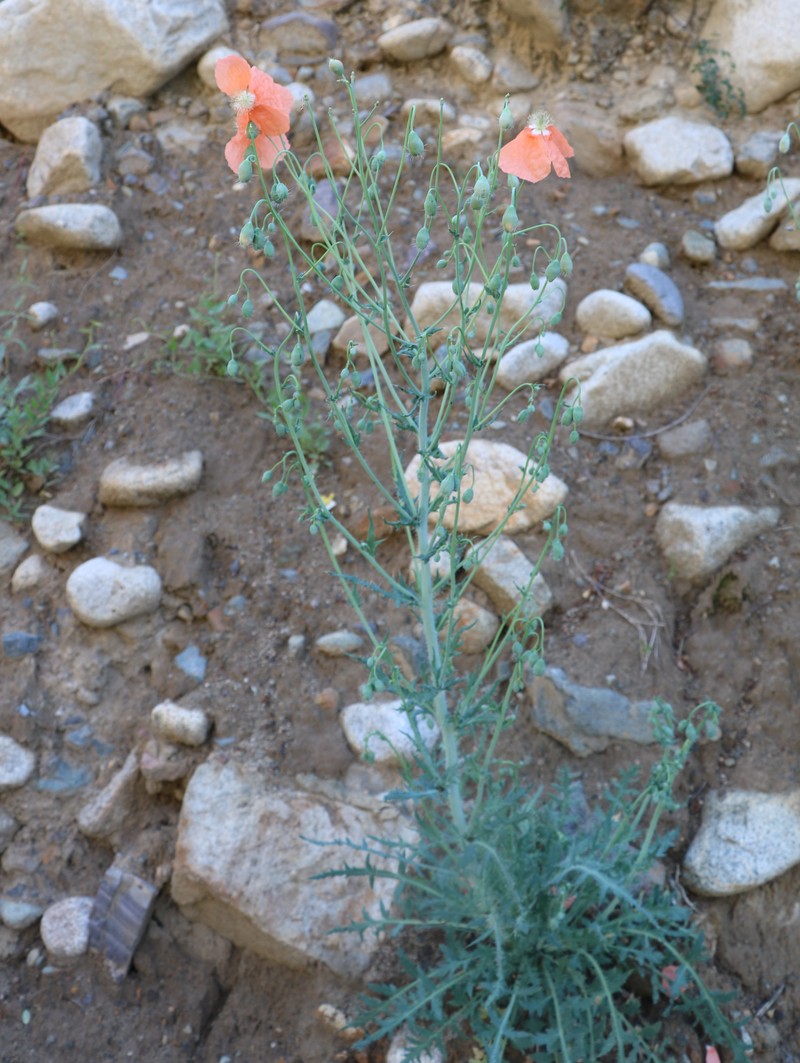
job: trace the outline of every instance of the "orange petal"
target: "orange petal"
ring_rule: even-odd
[[[532,182],[538,182],[548,176],[551,166],[551,160],[543,143],[544,137],[535,135],[526,127],[517,137],[501,149],[498,160],[498,166],[504,172]]]
[[[551,140],[559,150],[562,156],[568,158],[574,156],[574,152],[564,136],[555,126],[551,125],[548,128]]]
[[[284,114],[288,126],[289,116],[294,102],[294,98],[290,90],[276,83],[269,75],[257,68],[252,68],[249,85],[249,89],[255,95],[255,108],[265,107]]]
[[[270,106],[257,105],[247,115],[258,127],[260,132],[268,136],[276,137],[288,131],[290,127],[290,121],[289,114],[283,110]]]
[[[712,1046],[706,1046],[705,1063],[721,1063],[719,1054],[716,1048]]]
[[[235,95],[248,89],[251,75],[251,66],[240,56],[232,54],[219,59],[215,66],[215,76],[217,84],[221,91],[230,96]]]
[[[557,145],[553,142],[552,138],[542,138],[545,143],[545,149],[550,160],[557,175],[562,178],[570,178],[570,171],[567,162]]]
[[[279,136],[270,138],[264,135],[256,137],[255,144],[259,162],[263,170],[272,170],[277,156],[280,152],[289,148],[289,144],[285,137]]]
[[[240,166],[244,159],[249,146],[249,142],[247,137],[243,132],[239,132],[232,138],[228,142],[225,148],[225,157],[231,169],[237,174]]]

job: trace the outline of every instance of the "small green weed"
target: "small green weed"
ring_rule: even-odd
[[[707,39],[700,39],[696,46],[697,60],[691,68],[691,72],[699,75],[700,81],[697,87],[706,101],[720,118],[725,119],[735,112],[740,118],[746,114],[745,98],[741,88],[734,86],[720,64],[720,58],[731,72],[736,68],[728,52],[716,50]]]
[[[26,488],[40,489],[47,484],[58,462],[50,455],[37,455],[65,370],[61,366],[47,369],[41,374],[29,374],[15,384],[7,375],[0,378],[0,518],[16,522],[23,519],[25,510],[24,500]]]

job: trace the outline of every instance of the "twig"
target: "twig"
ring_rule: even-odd
[[[784,991],[786,987],[786,982],[782,982],[775,990],[765,1003],[761,1005],[755,1013],[755,1018],[760,1019],[764,1017],[774,1005],[780,996]]]
[[[710,383],[700,395],[687,409],[684,413],[661,427],[644,432],[633,432],[628,435],[607,435],[596,433],[578,428],[580,436],[595,440],[617,442],[622,439],[641,438],[651,438],[679,425],[691,416],[704,399],[715,386]]]

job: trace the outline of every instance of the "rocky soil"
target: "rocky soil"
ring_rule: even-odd
[[[48,482],[27,481],[25,519],[0,527],[0,957],[1,1060],[90,1060],[307,1063],[353,1058],[319,1005],[350,1011],[360,978],[312,952],[324,918],[307,930],[313,960],[299,968],[271,960],[199,920],[177,840],[182,803],[199,767],[242,772],[263,788],[302,786],[327,798],[380,787],[359,763],[338,716],[359,697],[361,667],[343,653],[359,633],[323,556],[298,520],[299,488],[276,500],[260,479],[282,452],[251,388],[223,376],[215,335],[237,312],[208,313],[236,289],[243,267],[277,269],[236,243],[252,199],[223,162],[231,112],[200,62],[135,104],[104,96],[69,109],[100,133],[99,171],[88,194],[30,191],[35,144],[0,139],[1,302],[9,330],[0,371],[15,382],[56,362],[68,367],[57,398],[74,400],[35,445],[58,463]],[[797,93],[756,114],[719,116],[698,93],[692,71],[705,11],[639,3],[634,19],[605,9],[574,16],[559,52],[519,57],[508,37],[515,24],[478,4],[391,7],[360,1],[307,7],[303,33],[261,26],[275,11],[240,3],[224,41],[283,81],[304,85],[318,115],[346,110],[324,60],[334,52],[353,70],[397,143],[408,100],[446,99],[448,147],[460,172],[493,147],[501,97],[508,91],[521,115],[545,105],[576,148],[572,179],[525,188],[524,211],[560,225],[575,265],[540,407],[553,403],[561,373],[596,373],[591,354],[625,342],[647,352],[649,370],[587,387],[587,429],[576,447],[561,439],[551,465],[568,490],[567,557],[544,572],[553,599],[546,620],[549,696],[530,691],[513,742],[532,777],[547,781],[564,765],[579,775],[590,801],[623,766],[650,764],[654,753],[634,728],[597,733],[597,708],[612,691],[626,708],[661,694],[682,714],[708,696],[723,708],[721,739],[698,748],[679,784],[684,805],[669,873],[695,906],[714,950],[713,982],[735,990],[757,1061],[800,1060],[800,949],[795,898],[800,877],[800,761],[795,714],[800,655],[797,414],[798,320],[794,289],[800,255],[784,225],[773,240],[754,215],[731,215],[763,191],[778,139],[800,103]],[[87,915],[110,870],[135,884],[144,937],[113,975],[97,950],[87,951]],[[78,203],[107,207],[120,224],[107,250],[61,246],[18,223],[27,210]],[[315,399],[309,408],[325,480],[343,519],[356,525],[375,501]],[[667,114],[712,126],[682,177],[648,123]],[[408,60],[379,37],[423,15],[451,20],[440,50]],[[392,238],[412,245],[429,172],[422,164],[403,192],[406,223]],[[282,323],[269,299],[256,300],[255,330],[280,339]],[[525,448],[526,429],[510,418],[492,427],[491,441]],[[310,146],[300,106],[290,136],[299,155]],[[410,623],[389,614],[382,621],[400,638],[414,636]],[[536,530],[513,536],[526,557],[536,555]],[[435,124],[422,102],[417,127],[430,144]],[[547,715],[555,688],[568,707],[556,723]],[[418,280],[439,281],[433,248]],[[289,279],[270,272],[270,282],[290,299]],[[303,228],[303,205],[291,201],[286,213]],[[322,340],[336,366],[335,325]],[[182,908],[174,900],[176,865],[183,875]],[[787,177],[797,174],[796,149],[785,161]],[[488,590],[476,602],[494,608]]]

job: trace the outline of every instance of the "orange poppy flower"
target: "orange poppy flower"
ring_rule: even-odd
[[[255,67],[251,66],[239,55],[229,55],[218,60],[215,69],[216,82],[221,91],[230,96],[236,117],[237,132],[225,147],[225,157],[232,170],[237,173],[249,147],[247,126],[252,122],[258,129],[255,146],[259,162],[264,170],[271,169],[279,152],[290,146],[284,135],[290,127],[290,113],[294,98],[288,89],[275,83],[269,75]]]
[[[498,160],[499,170],[531,182],[539,182],[549,175],[552,166],[559,177],[570,178],[570,171],[566,159],[575,153],[561,132],[553,125],[550,115],[545,112],[538,112],[530,117],[526,126],[518,136],[501,149]]]

